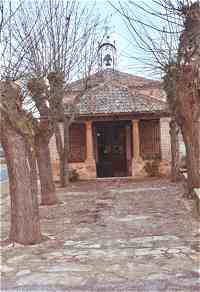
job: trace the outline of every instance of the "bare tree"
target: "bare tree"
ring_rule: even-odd
[[[173,118],[170,122],[170,130],[171,148],[171,153],[172,157],[171,162],[171,178],[174,183],[180,179],[180,172],[179,167],[180,169],[179,163],[180,159],[179,158],[179,128],[175,120]]]
[[[22,99],[20,87],[15,81],[22,76],[21,66],[24,55],[21,50],[18,50],[18,43],[16,39],[15,34],[12,30],[13,19],[20,9],[21,3],[13,8],[10,1],[8,4],[1,0],[0,6],[1,16],[0,26],[1,46],[1,59],[0,102],[0,107],[1,121],[0,125],[1,131],[1,142],[4,150],[8,169],[9,183],[11,202],[11,214],[10,241],[17,242],[24,244],[31,244],[40,242],[42,238],[40,229],[37,194],[37,187],[35,177],[34,165],[35,165],[32,149],[33,134],[32,129],[32,121],[27,112],[22,109]]]
[[[48,203],[47,194],[47,190],[44,195],[44,190],[49,188],[49,194],[53,194],[53,181],[51,171],[47,171],[51,169],[49,151],[48,147],[49,141],[56,129],[58,152],[60,159],[60,169],[61,185],[66,186],[68,179],[68,165],[67,160],[69,136],[69,127],[74,115],[74,110],[68,117],[65,114],[63,99],[67,94],[69,81],[75,76],[79,74],[84,73],[88,75],[91,70],[94,61],[95,49],[97,38],[97,32],[100,20],[98,16],[93,13],[93,7],[89,9],[75,0],[69,2],[54,0],[49,0],[39,5],[36,1],[29,7],[20,14],[21,30],[24,34],[26,41],[22,43],[22,48],[26,54],[26,60],[29,65],[29,70],[33,77],[28,83],[29,92],[36,106],[40,116],[40,128],[36,141],[35,139],[41,183],[41,192],[44,204]],[[37,18],[36,25],[30,34],[30,19],[29,21],[30,10],[33,10],[33,19]],[[48,83],[45,89],[39,93],[37,84],[41,84],[41,80]],[[60,129],[57,124],[61,121],[63,122],[64,128],[63,133],[64,141],[62,141]],[[46,172],[44,170],[46,164]],[[30,50],[26,49],[29,46]]]
[[[6,161],[8,169],[11,204],[11,226],[9,239],[13,242],[18,242],[24,244],[32,244],[41,241],[41,234],[40,230],[38,206],[37,195],[37,186],[34,177],[35,173],[32,167],[35,165],[30,145],[32,140],[31,123],[27,117],[25,112],[20,110],[19,103],[20,105],[20,91],[18,86],[12,81],[9,80],[5,81],[0,81],[0,95],[1,105],[0,109],[1,115],[1,141],[5,154]]]
[[[199,74],[200,58],[200,5],[198,0],[194,3],[187,0],[183,1],[175,0],[153,0],[149,3],[143,2],[139,4],[135,1],[122,2],[115,8],[122,16],[131,34],[133,43],[138,50],[138,54],[135,58],[136,61],[142,61],[146,68],[151,68],[160,72],[163,77],[163,86],[166,92],[169,105],[174,119],[180,128],[182,133],[186,148],[187,160],[189,195],[193,188],[200,186],[200,176],[199,169],[200,153],[199,136],[200,100],[199,96],[200,80]],[[177,164],[172,166],[177,168]]]
[[[3,28],[4,18],[4,8],[2,0],[0,3],[0,32],[1,32]]]
[[[1,16],[0,26],[1,46],[1,58],[0,103],[0,107],[1,121],[0,125],[1,131],[1,141],[5,154],[6,161],[8,169],[9,183],[11,203],[11,223],[9,239],[13,242],[18,242],[24,244],[31,244],[40,242],[42,238],[40,230],[39,216],[37,196],[37,190],[35,166],[32,143],[33,142],[32,121],[28,113],[22,109],[22,98],[20,88],[16,81],[22,74],[20,68],[24,55],[22,52],[17,50],[18,44],[12,29],[12,24],[14,16],[18,13],[21,4],[13,8],[10,2],[6,4],[2,0],[0,4]]]
[[[90,31],[89,36],[87,43],[83,46],[81,51],[79,54],[81,69],[78,65],[78,70],[79,76],[82,76],[82,88],[77,92],[75,96],[73,96],[73,100],[66,105],[62,100],[62,106],[63,110],[61,111],[63,115],[62,117],[63,123],[63,135],[61,134],[61,130],[57,122],[55,133],[57,149],[59,155],[60,161],[60,178],[61,186],[64,187],[68,184],[69,180],[69,166],[68,162],[69,146],[69,136],[70,126],[74,121],[78,115],[78,110],[77,105],[79,101],[81,96],[85,93],[90,75],[93,70],[93,67],[95,67],[97,58],[97,48],[96,44],[98,43],[98,39],[99,35],[97,34],[96,28],[92,31]],[[71,84],[66,84],[64,91],[66,96],[71,93]]]

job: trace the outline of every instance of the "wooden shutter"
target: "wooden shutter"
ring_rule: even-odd
[[[86,158],[86,132],[85,125],[83,124],[75,124],[70,126],[69,137],[70,135],[69,152],[69,162],[84,162]]]
[[[145,159],[156,159],[156,158],[160,159],[161,156],[160,151],[160,125],[159,120],[141,120],[140,123],[140,148],[141,156]]]

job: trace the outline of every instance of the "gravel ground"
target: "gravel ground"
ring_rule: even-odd
[[[183,199],[184,190],[181,181],[178,185],[163,179],[149,179],[144,182],[125,179],[112,180],[100,180],[88,182],[79,182],[71,185],[65,189],[57,189],[57,195],[62,203],[58,205],[49,207],[40,206],[40,213],[42,232],[49,238],[38,245],[30,246],[4,244],[1,248],[1,270],[2,274],[1,283],[1,291],[77,291],[100,292],[127,291],[156,292],[161,291],[200,292],[200,247],[199,243],[200,235],[199,223],[191,215],[192,202]],[[9,231],[9,195],[4,193],[1,197],[2,222],[1,227],[1,238],[5,240]]]

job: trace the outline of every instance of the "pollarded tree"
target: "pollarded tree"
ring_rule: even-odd
[[[190,175],[189,184],[190,192],[193,187],[200,187],[200,2],[198,1],[192,4],[184,6],[182,10],[184,21],[184,30],[181,36],[179,48],[179,60],[180,71],[177,82],[176,92],[182,102],[183,107],[182,112],[185,112],[185,115],[181,121],[184,127],[182,132],[186,147],[187,157],[187,163]]]
[[[41,146],[44,150],[43,143],[45,140],[47,154],[49,141],[55,130],[57,139],[58,153],[60,160],[60,178],[62,187],[67,185],[69,175],[67,155],[68,153],[69,131],[69,127],[74,115],[74,111],[71,112],[70,117],[65,115],[65,112],[63,100],[68,91],[68,83],[74,76],[83,74],[82,68],[84,67],[84,72],[88,75],[94,62],[94,57],[96,52],[95,48],[97,41],[97,33],[100,22],[99,16],[93,14],[93,7],[89,9],[75,0],[69,2],[54,0],[49,0],[39,5],[37,1],[33,2],[32,6],[23,10],[18,21],[21,22],[22,33],[25,41],[21,43],[22,49],[26,54],[26,60],[33,78],[27,82],[29,93],[34,101],[40,116],[40,120],[44,126],[40,128],[39,135],[37,141],[42,141]],[[52,176],[46,172],[46,177],[40,175],[41,183],[41,187],[48,184],[52,185]],[[45,85],[48,83],[48,89],[39,96],[37,90],[37,83],[41,83],[41,79]],[[31,11],[37,25],[30,31],[30,11]],[[41,170],[43,162],[47,164],[47,155],[40,157]],[[62,120],[63,126],[63,135],[61,135],[61,130],[58,125]],[[36,146],[38,155],[39,153],[40,143]],[[47,166],[50,170],[50,159]],[[61,136],[65,137],[63,142]],[[32,48],[27,51],[27,47]]]
[[[17,84],[17,80],[22,76],[21,65],[23,60],[24,54],[17,50],[18,44],[14,34],[11,29],[13,18],[21,6],[18,6],[13,10],[10,2],[8,6],[2,0],[1,5],[2,16],[1,25],[1,63],[0,98],[0,109],[1,121],[0,125],[1,135],[0,140],[4,150],[8,170],[11,205],[11,217],[10,234],[9,239],[13,242],[17,242],[23,244],[32,244],[40,242],[42,238],[40,227],[38,206],[36,173],[34,156],[33,151],[33,141],[34,137],[33,130],[33,122],[30,115],[26,111],[22,109],[22,99],[20,86]],[[7,29],[9,25],[10,30]]]
[[[118,8],[115,7],[123,17],[132,36],[133,43],[139,52],[135,59],[144,63],[147,69],[150,67],[161,72],[163,77],[163,86],[166,92],[168,102],[171,110],[172,116],[178,125],[182,133],[186,148],[189,195],[190,195],[194,187],[200,187],[200,172],[199,168],[200,154],[199,132],[200,106],[199,90],[200,86],[200,76],[199,72],[200,68],[200,7],[199,0],[194,3],[188,0],[182,1],[176,0],[172,1],[166,0],[152,0],[151,2],[139,4],[135,1],[130,1],[129,4],[120,3]]]
[[[49,146],[48,146],[50,138],[51,138],[54,132],[54,127],[53,123],[50,118],[51,115],[50,110],[47,104],[48,98],[48,89],[43,78],[33,78],[27,82],[27,87],[32,98],[38,111],[40,116],[34,124],[34,145],[35,155],[37,162],[39,173],[41,189],[41,205],[53,205],[58,203],[58,200],[56,196],[55,190],[55,186],[53,181],[52,168],[51,164]]]
[[[34,177],[35,173],[33,168],[35,164],[32,154],[32,150],[31,146],[32,142],[32,122],[23,110],[21,110],[19,106],[20,102],[20,88],[12,81],[8,80],[6,81],[0,81],[1,119],[1,141],[5,154],[8,171],[11,202],[11,225],[9,238],[12,242],[16,242],[24,244],[31,244],[39,242],[42,239],[40,230],[37,191],[36,181]]]
[[[177,62],[169,66],[164,79],[166,91],[170,93],[171,95],[169,99],[173,106],[173,112],[177,122],[181,130],[185,144],[188,175],[188,179],[189,195],[192,195],[193,188],[200,187],[200,2],[190,3],[181,3],[177,10],[183,19],[183,30],[180,35],[177,53]]]

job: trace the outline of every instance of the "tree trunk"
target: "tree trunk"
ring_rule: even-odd
[[[10,127],[8,123],[3,120],[4,126],[1,135],[1,140],[5,155],[8,169],[9,183],[11,202],[11,215],[10,240],[14,242],[20,243],[25,245],[32,244],[40,242],[42,238],[40,229],[39,216],[38,204],[36,190],[32,184],[30,172],[31,172],[31,166],[29,163],[26,150],[26,144],[21,136]],[[33,193],[33,189],[35,190]]]
[[[40,137],[36,137],[35,142],[35,146],[36,156],[39,172],[41,191],[41,205],[50,205],[57,204],[58,202],[55,191],[55,186],[53,181],[52,168],[51,164],[50,153],[48,144],[47,140]]]
[[[187,164],[188,182],[189,196],[191,196],[194,188],[199,188],[200,186],[200,153],[199,132],[199,123],[195,122],[191,122],[191,125],[186,127],[187,126],[183,127],[183,138],[185,143],[186,149],[186,160]]]
[[[178,136],[179,130],[177,125],[175,121],[175,120],[172,119],[170,123],[170,128],[171,146],[171,152],[172,156],[171,165],[171,178],[172,182],[175,182],[179,180],[180,179],[179,162],[179,140]]]
[[[32,149],[27,145],[27,151],[28,159],[30,167],[31,182],[32,188],[32,192],[35,193],[36,197],[38,194],[38,182],[37,169],[37,165],[35,157],[34,150]]]
[[[60,183],[61,187],[65,187],[68,185],[69,181],[69,166],[68,162],[69,144],[69,122],[67,118],[64,118],[63,131],[64,141],[62,141],[62,137],[60,129],[58,125],[57,124],[55,132],[56,139],[57,153],[58,151],[60,166]]]
[[[69,165],[68,161],[69,147],[69,121],[67,117],[65,117],[64,120],[64,144],[63,159],[62,161],[63,165],[63,187],[66,187],[69,183]]]
[[[56,146],[58,155],[59,157],[59,165],[60,173],[59,171],[60,179],[60,186],[63,187],[64,183],[64,171],[63,156],[64,158],[63,151],[64,153],[63,144],[61,132],[59,125],[60,124],[56,124],[55,129]]]

